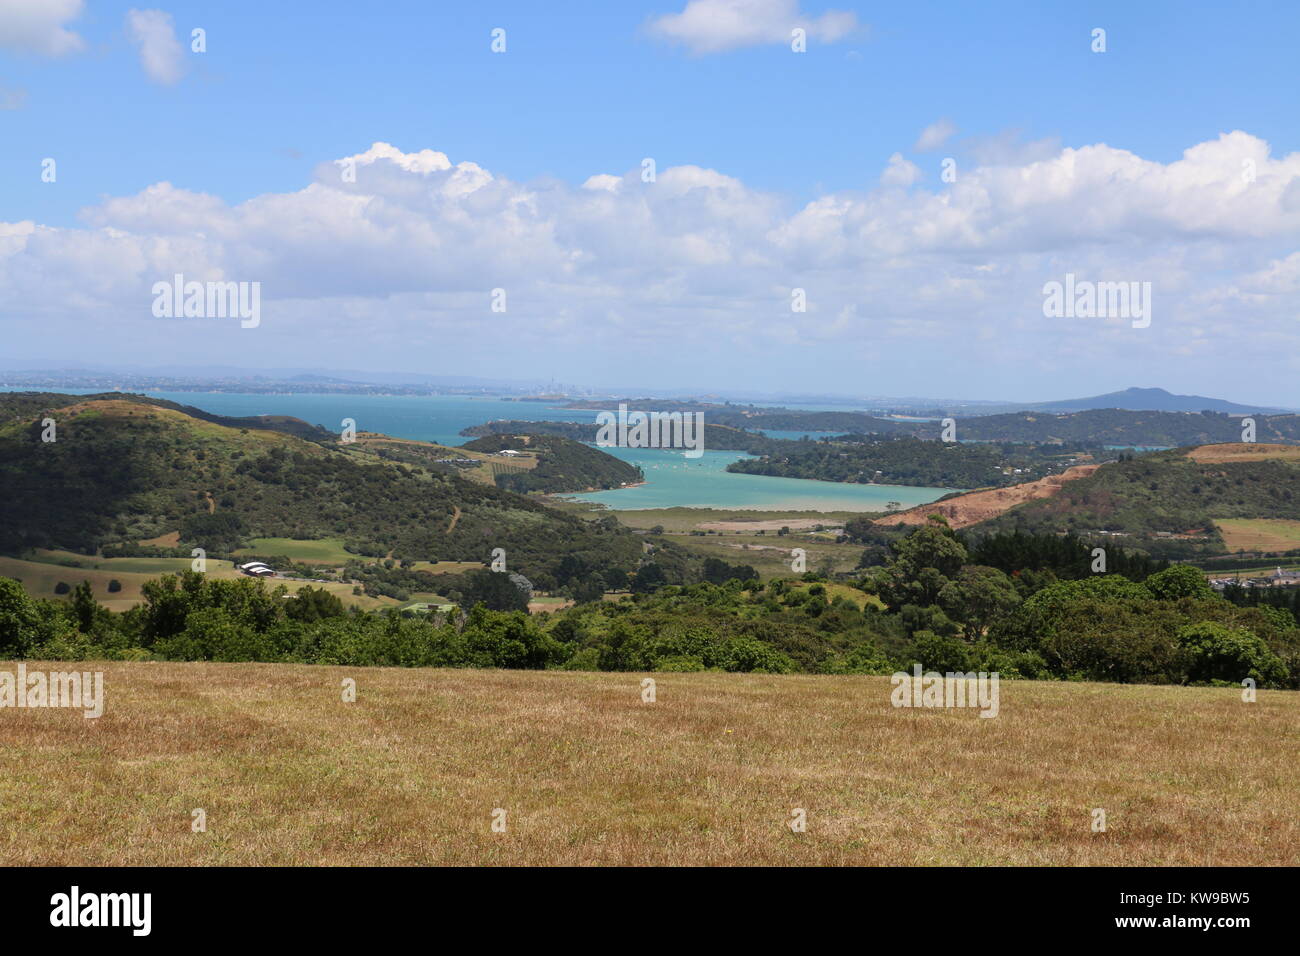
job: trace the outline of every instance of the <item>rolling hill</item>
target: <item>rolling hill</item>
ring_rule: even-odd
[[[255,538],[342,539],[351,553],[416,561],[489,561],[493,548],[505,548],[511,570],[536,573],[552,569],[566,555],[580,555],[592,566],[635,570],[641,553],[640,539],[611,520],[589,522],[553,511],[528,498],[427,467],[389,461],[363,443],[339,444],[330,436],[311,441],[294,433],[314,434],[313,427],[291,418],[273,421],[209,420],[168,404],[132,396],[29,395],[7,396],[0,410],[0,487],[0,552],[18,556],[32,548],[65,549],[89,555],[113,545],[130,545],[179,531],[179,554],[196,545],[216,553],[229,553]],[[42,441],[42,419],[58,423],[54,442]]]
[[[498,435],[479,438],[461,447],[467,451],[498,455],[503,452],[516,452],[520,457],[516,461],[529,463],[529,468],[513,467],[509,464],[496,466],[493,477],[496,486],[520,493],[536,492],[555,493],[610,489],[644,480],[640,469],[590,445],[559,435]]]
[[[1300,519],[1300,457],[1293,446],[1257,444],[1227,444],[1171,450],[1110,463],[1061,485],[1052,495],[1021,503],[974,526],[977,531],[1078,532],[1106,532],[1169,557],[1225,553],[1226,548],[1217,523],[1221,519]]]

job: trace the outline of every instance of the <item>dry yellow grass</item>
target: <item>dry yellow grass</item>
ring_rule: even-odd
[[[72,711],[0,709],[0,864],[59,864],[1052,864],[1257,865],[1296,863],[1300,694],[1265,691],[1250,705],[1235,690],[1003,682],[1000,717],[981,720],[974,711],[892,709],[887,678],[694,674],[657,674],[657,703],[641,703],[640,675],[143,663],[88,665],[105,672],[107,707],[98,721]],[[794,834],[787,824],[795,807],[807,810],[807,832]],[[1091,809],[1106,809],[1108,832],[1091,833]],[[340,680],[357,680],[357,702],[341,702]],[[207,833],[191,833],[192,809],[206,809]],[[491,832],[493,809],[506,809],[506,833]]]
[[[1300,521],[1285,519],[1217,519],[1216,523],[1223,538],[1228,551],[1262,551],[1283,552],[1300,547]]]
[[[1265,443],[1221,443],[1194,447],[1188,450],[1187,457],[1202,463],[1231,463],[1273,460],[1300,462],[1300,446]]]

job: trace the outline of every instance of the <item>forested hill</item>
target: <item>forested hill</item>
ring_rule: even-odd
[[[629,411],[702,413],[706,423],[744,430],[799,430],[836,432],[908,433],[914,424],[874,416],[862,411],[820,411],[761,406],[645,399],[569,402],[565,408],[614,411],[623,403]]]
[[[596,424],[542,421],[500,420],[462,429],[460,434],[466,436],[519,435],[559,435],[573,440],[590,444],[596,441],[599,428]],[[762,435],[722,425],[709,424],[706,420],[704,431],[704,450],[736,450],[760,455],[778,451],[798,444],[792,441],[768,438]]]
[[[969,444],[912,439],[860,436],[840,436],[834,440],[789,442],[783,450],[760,458],[744,459],[728,465],[728,471],[762,475],[847,482],[965,489],[1016,484],[1058,473],[1085,459],[1091,460],[1085,447],[1069,449],[1053,445]]]
[[[73,403],[53,408],[51,400],[10,400],[0,432],[0,551],[13,554],[32,547],[61,548],[87,553],[116,544],[133,544],[178,531],[183,546],[199,545],[214,553],[228,552],[256,537],[341,538],[355,553],[418,560],[488,561],[493,548],[505,548],[511,570],[545,571],[567,554],[577,554],[595,566],[636,570],[642,542],[611,519],[590,523],[553,511],[525,497],[425,468],[386,461],[360,443],[348,445],[308,441],[274,430],[223,426],[156,403],[115,396],[111,398],[58,396]],[[57,431],[53,442],[42,441],[42,418],[54,418]]]
[[[1272,518],[1300,520],[1300,449],[1284,446],[1230,444],[1155,453],[1103,465],[1092,474],[1064,484],[1056,495],[1022,504],[974,527],[973,531],[1078,532],[1104,531],[1119,534],[1122,542],[1143,546],[1156,545],[1166,557],[1221,552],[1224,546],[1214,521],[1231,518]]]
[[[1112,409],[1099,409],[1067,414],[1019,413],[957,419],[956,437],[960,440],[1031,442],[1057,441],[1142,446],[1188,446],[1241,441],[1243,436],[1242,418],[1218,412],[1193,413]],[[1300,415],[1254,415],[1257,442],[1300,443]],[[930,423],[917,429],[925,437],[939,437],[941,425]]]
[[[507,470],[498,466],[494,478],[496,486],[520,493],[534,492],[557,493],[617,488],[644,479],[640,469],[600,450],[572,439],[557,435],[494,435],[477,439],[462,446],[466,450],[495,454],[507,450],[520,452],[524,457],[518,470]]]
[[[1143,446],[1186,446],[1242,440],[1242,417],[1219,411],[1139,411],[1114,408],[1070,412],[1018,411],[998,415],[955,415],[957,439],[964,441],[1036,443],[1061,442]],[[940,439],[944,425],[941,421],[913,421],[875,417],[864,412],[807,410],[640,400],[627,402],[629,410],[701,411],[707,424],[746,430],[775,430],[910,436],[928,439]],[[1300,414],[1253,414],[1258,442],[1300,443]],[[569,407],[614,409],[617,403],[572,403]],[[714,443],[708,447],[724,448],[737,446]]]

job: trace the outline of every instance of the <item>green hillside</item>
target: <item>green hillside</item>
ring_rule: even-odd
[[[497,467],[493,478],[497,487],[520,493],[536,492],[555,493],[610,489],[644,480],[640,469],[600,450],[578,441],[558,435],[491,435],[464,444],[465,450],[494,454],[507,450],[525,453],[535,459],[534,466],[526,471]]]
[[[179,531],[182,550],[198,544],[214,554],[230,552],[257,538],[342,539],[351,553],[417,561],[489,561],[494,548],[505,548],[510,568],[528,573],[551,572],[565,555],[579,555],[590,567],[635,570],[641,554],[641,540],[612,521],[589,522],[556,512],[519,495],[430,469],[388,462],[361,446],[307,441],[282,431],[217,424],[156,403],[118,396],[107,399],[55,396],[65,404],[51,409],[51,400],[10,404],[9,419],[0,426],[0,552],[18,555],[30,548],[66,549],[86,554]],[[57,421],[57,441],[42,442],[42,418]]]
[[[876,438],[853,434],[826,441],[790,442],[785,450],[758,458],[740,460],[729,465],[727,471],[773,476],[847,482],[954,488],[973,488],[1016,484],[1059,472],[1077,462],[1077,456],[1087,453],[1083,446],[1074,446],[1073,453],[1058,445],[969,444],[921,440],[913,438]]]
[[[1215,519],[1250,518],[1300,519],[1300,463],[1293,458],[1247,461],[1197,461],[1181,448],[1106,464],[1089,476],[1066,483],[1057,495],[1021,504],[975,527],[976,531],[1000,530],[1093,532],[1102,531],[1128,535],[1171,556],[1224,552],[1225,548]]]
[[[507,420],[490,422],[462,429],[460,434],[468,436],[523,435],[558,435],[578,442],[595,443],[600,428],[596,424],[546,421]],[[768,438],[762,435],[727,426],[706,423],[704,427],[704,449],[709,450],[738,450],[758,455],[776,452],[796,446],[798,442]]]

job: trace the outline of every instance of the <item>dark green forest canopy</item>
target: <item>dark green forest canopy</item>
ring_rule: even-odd
[[[1063,471],[1083,456],[1101,452],[1101,448],[1003,444],[970,444],[916,439],[847,435],[825,440],[788,442],[781,451],[729,464],[728,471],[752,474],[858,483],[872,483],[965,489],[1021,483]]]

